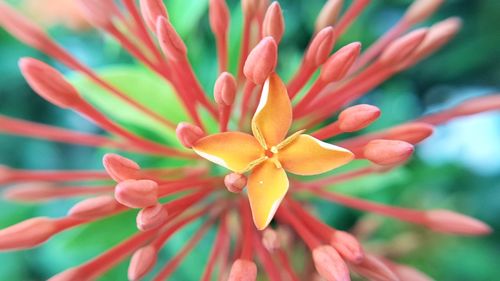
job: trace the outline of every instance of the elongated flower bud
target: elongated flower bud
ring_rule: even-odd
[[[196,142],[200,139],[205,136],[205,135],[202,129],[197,126],[188,123],[182,122],[180,123],[179,123],[176,129],[176,134],[178,139],[181,143],[181,144],[187,148],[189,148],[193,147]]]
[[[401,125],[390,129],[386,132],[384,138],[389,139],[395,139],[407,142],[412,144],[416,144],[422,141],[431,136],[434,130],[434,126],[424,123],[415,122]]]
[[[330,243],[339,253],[344,258],[348,260],[353,263],[359,263],[363,260],[364,256],[364,252],[358,240],[351,234],[344,231],[340,231],[336,230],[331,237]]]
[[[0,230],[0,250],[16,250],[32,248],[41,244],[49,239],[58,231],[54,221],[48,218],[42,217],[37,218],[33,218],[19,223],[4,229]]]
[[[378,61],[385,65],[389,65],[398,64],[402,62],[414,52],[424,40],[429,30],[425,28],[421,28],[413,31],[403,36],[396,40],[387,47],[381,55]]]
[[[372,255],[365,255],[365,257],[361,263],[354,266],[355,271],[361,275],[371,280],[397,281],[400,281],[396,274],[386,265],[378,258]]]
[[[257,277],[257,267],[255,263],[251,261],[242,259],[238,259],[232,265],[228,279],[228,281],[255,281]]]
[[[449,233],[463,235],[483,235],[491,233],[491,228],[484,223],[478,220],[465,215],[456,213],[448,210],[433,210],[431,211],[427,211],[425,216],[426,220],[426,226],[434,230],[435,231]]]
[[[262,39],[252,50],[248,56],[245,63],[244,68],[244,73],[246,78],[251,81],[255,84],[259,85],[263,84],[270,75],[274,70],[276,66],[277,62],[277,46],[276,41],[271,37],[269,36]]]
[[[358,42],[354,42],[343,47],[334,54],[326,61],[321,70],[320,78],[328,83],[338,81],[345,77],[351,67],[359,55],[361,48],[361,44]]]
[[[317,67],[324,63],[328,58],[329,55],[333,49],[335,42],[335,35],[333,27],[326,27],[319,31],[313,39],[306,53],[305,58],[305,63],[313,67]]]
[[[48,199],[56,191],[61,189],[48,183],[41,183],[36,183],[20,184],[10,187],[3,193],[3,197],[8,200],[24,202],[30,202],[43,201]],[[2,182],[0,174],[0,183]]]
[[[409,25],[414,25],[420,22],[424,21],[429,17],[443,4],[444,0],[415,0],[411,6],[407,10],[404,16],[404,21]]]
[[[163,52],[170,60],[177,61],[181,59],[186,57],[187,53],[187,48],[183,41],[175,29],[166,17],[160,16],[156,22],[156,26],[157,34],[160,46]]]
[[[112,214],[114,212],[121,206],[115,199],[114,197],[108,195],[105,195],[86,199],[77,203],[68,211],[68,215],[72,217],[83,219],[89,219],[101,217]]]
[[[365,104],[361,104],[350,107],[341,112],[338,119],[339,129],[344,132],[352,132],[360,130],[368,126],[376,120],[378,119],[381,113],[380,109],[374,106]]]
[[[265,15],[262,27],[262,37],[270,36],[275,39],[276,43],[280,42],[283,36],[285,29],[285,25],[281,7],[278,2],[274,1],[268,8]]]
[[[316,20],[315,26],[315,30],[318,31],[326,27],[334,25],[337,21],[339,15],[342,9],[344,2],[344,0],[330,0],[325,3],[325,4],[322,9]]]
[[[138,179],[138,173],[140,170],[140,166],[134,161],[116,154],[109,153],[104,155],[103,160],[103,165],[106,171],[111,178],[117,182],[119,182],[130,179]]]
[[[80,9],[87,20],[93,25],[97,27],[105,29],[111,26],[112,24],[113,17],[116,11],[113,0],[77,0]]]
[[[245,187],[247,183],[247,177],[244,175],[236,173],[231,173],[227,175],[226,175],[224,179],[224,183],[226,187],[229,191],[234,193],[238,193],[242,192]]]
[[[396,165],[405,161],[412,155],[414,151],[414,147],[409,143],[403,141],[391,140],[373,140],[368,143],[364,148],[364,152],[363,153],[365,158],[379,165],[388,166]]]
[[[347,266],[341,257],[336,250],[332,247],[327,245],[323,245],[316,248],[312,251],[313,259],[315,267],[317,271],[322,277],[328,281],[346,281],[350,280],[349,273]]]
[[[266,228],[263,232],[262,237],[262,242],[265,248],[269,251],[274,251],[280,248],[281,244],[280,243],[280,239],[278,235],[278,232],[270,228]]]
[[[157,202],[158,185],[156,182],[149,180],[128,180],[120,182],[116,187],[115,190],[115,199],[122,204],[131,208],[143,208],[155,205]]]
[[[168,219],[168,211],[164,206],[159,203],[155,204],[155,205],[142,209],[138,214],[136,218],[137,227],[142,231],[146,231],[154,229],[164,224]]]
[[[454,114],[458,116],[464,116],[471,115],[483,112],[500,109],[500,95],[491,95],[479,97],[464,101],[453,109]]]
[[[420,45],[415,52],[416,58],[421,58],[425,57],[429,55],[435,51],[440,48],[448,42],[457,34],[460,29],[462,25],[462,20],[456,17],[453,17],[437,23],[432,26],[423,42]]]
[[[128,269],[128,276],[129,280],[134,281],[139,280],[143,277],[152,269],[155,264],[157,260],[157,250],[152,246],[146,246],[141,248],[135,252],[132,256]]]
[[[156,20],[161,16],[169,20],[168,12],[162,0],[140,0],[140,7],[143,19],[148,27],[152,32],[156,32]]]
[[[408,266],[397,264],[391,264],[391,268],[394,273],[398,276],[401,281],[407,280],[416,281],[432,281],[433,279],[425,274],[414,268]]]
[[[79,104],[82,100],[78,92],[64,77],[61,73],[52,67],[38,60],[31,58],[24,58],[19,61],[19,63],[22,73],[29,85],[42,97],[48,101],[62,108],[72,108]]]
[[[218,105],[231,106],[234,102],[237,90],[237,84],[235,78],[231,74],[227,72],[222,72],[216,81],[214,87],[214,96],[215,100]]]
[[[209,5],[209,21],[211,29],[214,34],[224,35],[228,32],[230,19],[230,14],[229,9],[225,0],[210,0]]]

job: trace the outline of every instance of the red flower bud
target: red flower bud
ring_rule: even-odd
[[[248,260],[238,259],[233,263],[228,279],[228,281],[255,281],[257,277],[257,267],[254,262]]]
[[[245,187],[247,183],[247,179],[245,175],[240,174],[236,173],[232,173],[227,175],[226,175],[224,179],[224,183],[226,187],[229,191],[234,193],[238,193],[242,192]]]
[[[156,228],[162,225],[167,221],[168,217],[168,211],[164,206],[159,203],[155,204],[155,205],[142,209],[138,214],[136,218],[137,227],[142,231],[148,231]]]
[[[139,280],[143,277],[152,269],[155,264],[157,260],[157,250],[152,246],[146,246],[141,248],[135,252],[132,256],[129,266],[128,271],[128,279],[134,281]]]
[[[130,179],[138,179],[138,173],[140,170],[140,166],[135,162],[129,159],[116,154],[109,153],[104,155],[103,160],[103,164],[107,173],[111,178],[117,182],[119,182]]]
[[[178,139],[181,143],[181,144],[187,148],[191,148],[198,140],[205,136],[205,135],[202,129],[197,126],[188,123],[182,122],[180,123],[179,123],[176,129],[176,134]]]
[[[156,182],[149,180],[126,180],[121,182],[116,186],[115,191],[115,199],[122,204],[131,208],[143,208],[155,205],[157,202],[158,185]]]
[[[276,41],[271,37],[269,36],[262,39],[252,50],[248,56],[245,63],[244,68],[244,73],[246,78],[251,81],[255,84],[259,85],[263,84],[270,75],[274,72],[277,62],[277,46]]]
[[[339,129],[344,132],[352,132],[360,130],[368,126],[373,122],[380,116],[381,112],[377,107],[365,104],[359,105],[350,107],[341,112],[338,119]]]
[[[335,41],[336,39],[334,29],[331,27],[326,27],[319,31],[313,39],[306,53],[305,58],[305,63],[312,67],[317,67],[324,63],[328,58],[329,54],[330,54],[334,47]]]
[[[323,245],[316,248],[312,251],[313,259],[315,267],[317,271],[322,277],[328,281],[349,281],[350,279],[349,271],[346,264],[336,250],[332,247],[327,245]]]
[[[283,36],[285,28],[284,18],[283,17],[282,10],[278,2],[274,1],[268,8],[265,15],[262,27],[262,37],[270,36],[275,39],[276,43],[280,42]]]
[[[234,103],[235,97],[237,90],[237,84],[235,78],[231,74],[227,72],[223,72],[215,82],[214,91],[214,97],[217,104],[221,105],[230,106]]]
[[[159,42],[161,48],[163,52],[169,60],[177,61],[181,59],[186,57],[187,53],[187,48],[183,41],[167,18],[163,16],[159,16],[156,22],[156,29]]]
[[[321,70],[321,74],[320,75],[321,79],[329,83],[332,82],[338,81],[345,77],[351,67],[357,58],[360,52],[361,48],[361,44],[358,42],[354,42],[343,47],[334,54],[326,61]]]
[[[386,166],[384,165],[390,166],[399,164],[405,161],[413,154],[414,148],[411,144],[403,141],[393,140],[373,140],[368,143],[364,148],[364,157],[369,160],[376,164]]]
[[[435,231],[463,235],[483,235],[488,234],[492,231],[490,227],[484,223],[476,219],[460,214],[451,211],[445,210],[432,210],[425,213],[426,222],[426,226],[434,230]]]

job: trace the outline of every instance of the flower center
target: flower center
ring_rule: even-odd
[[[271,147],[270,149],[266,149],[265,152],[265,156],[270,157],[268,158],[273,158],[276,153],[278,153],[278,148],[275,146]]]

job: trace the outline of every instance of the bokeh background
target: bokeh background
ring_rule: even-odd
[[[500,254],[500,112],[458,119],[438,128],[433,137],[418,146],[415,157],[408,165],[384,175],[376,175],[333,187],[348,194],[395,205],[420,209],[449,208],[478,218],[490,224],[496,231],[490,236],[478,238],[456,237],[438,234],[410,225],[358,212],[339,206],[318,201],[324,211],[321,216],[330,223],[344,229],[361,225],[375,228],[365,242],[368,247],[387,254],[426,272],[437,280],[452,281],[490,281],[498,279]],[[366,131],[379,130],[449,106],[470,97],[499,92],[500,84],[500,2],[496,0],[449,0],[426,24],[451,16],[458,16],[464,20],[463,30],[448,46],[410,70],[396,76],[369,94],[363,101],[380,107],[384,115]],[[135,230],[133,213],[61,234],[44,245],[33,250],[0,254],[0,280],[43,280],[64,269],[84,261],[115,244]],[[119,48],[117,43],[91,28],[72,7],[71,0],[10,0],[32,18],[49,28],[50,33],[74,54],[96,69],[108,72],[110,68],[127,73],[136,71],[144,73],[144,69]],[[17,62],[20,57],[33,56],[60,67],[58,63],[17,41],[0,28],[0,114],[90,132],[99,132],[93,125],[74,113],[56,108],[34,94],[20,75]],[[4,135],[0,133],[0,164],[26,169],[100,169],[100,159],[105,151]],[[209,92],[217,75],[214,44],[208,25],[207,0],[166,0],[173,23],[188,45],[190,59],[204,86]],[[315,18],[325,0],[280,0],[286,20],[286,34],[281,44],[279,73],[287,77],[294,73],[313,30]],[[367,46],[399,19],[411,0],[379,0],[374,2],[336,46],[358,40]],[[0,227],[5,227],[33,216],[63,216],[74,200],[32,205],[0,201]],[[195,280],[204,264],[211,240],[206,238],[176,274],[173,280]],[[231,61],[234,67],[241,24],[241,14],[238,1],[230,0],[233,13],[231,35],[232,48]],[[126,262],[104,276],[101,280],[125,280]],[[160,263],[170,257],[179,243],[170,243],[160,258]],[[190,237],[189,229],[173,238],[183,242]],[[132,81],[152,78],[131,76]]]

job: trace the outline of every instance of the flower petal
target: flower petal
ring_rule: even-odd
[[[281,149],[278,153],[278,157],[285,170],[298,175],[313,175],[323,173],[348,163],[355,157],[350,151],[340,147],[323,142],[311,136],[303,134],[298,137],[288,145]]]
[[[252,162],[263,156],[264,151],[258,141],[252,136],[248,134],[237,132],[224,132],[207,136],[197,141],[193,147],[193,150],[202,157],[212,162],[227,168],[238,173],[242,173],[249,169]]]
[[[285,172],[282,168],[277,168],[274,162],[268,160],[254,168],[248,182],[248,194],[254,222],[256,226],[259,230],[263,230],[269,224],[277,210],[288,189],[289,184],[287,176]]]
[[[252,120],[252,130],[254,135],[264,147],[269,148],[281,142],[287,134],[292,122],[292,112],[291,103],[286,88],[284,84],[278,75],[273,73],[269,77],[264,84],[259,104]]]

